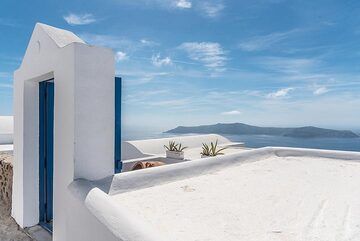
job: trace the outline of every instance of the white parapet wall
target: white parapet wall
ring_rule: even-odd
[[[223,145],[232,143],[230,140],[220,135],[214,134],[206,134],[204,135],[178,136],[174,137],[154,139],[141,140],[131,141],[124,141],[122,144],[122,160],[132,159],[146,157],[153,155],[159,155],[165,153],[164,145],[168,145],[169,141],[174,141],[181,144],[189,149],[194,148],[198,148],[202,146],[202,143],[218,142],[219,145]]]
[[[53,207],[54,218],[53,223],[54,240],[66,241],[66,226],[69,221],[65,211],[69,208],[70,199],[67,187],[75,178],[84,178],[90,180],[100,179],[114,174],[114,100],[115,90],[114,86],[115,68],[114,53],[109,49],[89,45],[71,32],[39,23],[35,27],[20,68],[14,74],[14,182],[12,215],[21,227],[36,225],[39,221],[39,82],[54,78],[54,146]]]

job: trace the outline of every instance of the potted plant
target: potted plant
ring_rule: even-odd
[[[164,145],[164,147],[166,150],[166,158],[178,159],[183,160],[184,158],[184,149],[188,148],[184,146],[183,147],[181,143],[177,143],[174,141],[169,141],[169,143],[168,145]]]
[[[224,153],[220,152],[228,148],[227,147],[219,148],[218,147],[218,141],[217,139],[215,143],[211,142],[210,145],[203,143],[201,155],[201,158],[213,157],[219,155],[224,155]]]

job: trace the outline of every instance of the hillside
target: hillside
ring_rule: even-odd
[[[192,133],[207,134],[211,133],[218,134],[241,135],[268,135],[283,136],[299,138],[357,138],[360,136],[351,131],[345,130],[337,130],[327,129],[309,126],[305,127],[293,128],[262,127],[255,126],[239,123],[223,124],[219,123],[214,125],[207,125],[195,126],[191,127],[179,126],[173,129],[166,131],[168,133],[174,133],[183,134]]]

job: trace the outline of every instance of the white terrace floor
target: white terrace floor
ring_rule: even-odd
[[[151,230],[153,239],[148,240],[215,241],[221,240],[232,241],[286,240],[293,241],[339,241],[360,240],[360,153],[340,152],[285,148],[262,148],[214,159],[200,160],[115,175],[106,196],[113,205],[131,215],[131,219],[141,221],[137,230]]]
[[[348,240],[360,240],[360,163],[309,157],[280,157],[272,156],[262,160],[228,168],[212,173],[184,180],[113,196],[114,200],[135,215],[149,223],[154,229],[173,240],[225,240],[229,241],[236,240],[315,240],[333,241]]]

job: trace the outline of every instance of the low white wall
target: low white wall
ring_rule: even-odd
[[[110,179],[104,179],[100,182],[97,182],[97,185],[111,187],[109,194],[111,195],[130,191],[153,186],[184,179],[189,178],[222,169],[239,163],[258,160],[263,157],[272,153],[272,148],[261,148],[259,149],[249,150],[238,153],[214,157],[204,158],[185,162],[181,162],[176,164],[166,165],[154,168],[150,168],[117,174]]]
[[[97,182],[97,185],[110,188],[109,193],[111,195],[153,186],[184,179],[189,178],[222,169],[230,166],[253,161],[261,160],[267,156],[274,155],[283,157],[290,156],[296,156],[319,157],[333,159],[355,161],[360,161],[360,152],[337,151],[299,148],[275,147],[265,147],[263,148],[255,149],[227,155],[200,159],[191,161],[151,168],[117,174],[112,177]]]
[[[81,185],[76,187],[71,187],[70,190],[68,188],[68,193],[69,197],[66,204],[66,228],[62,230],[63,234],[62,235],[66,241],[123,241],[118,238],[96,217],[92,214],[85,204],[86,197],[88,192],[90,191],[88,186],[82,186]],[[72,189],[74,193],[70,193]],[[123,228],[119,226],[119,229]]]
[[[202,143],[206,143],[215,142],[217,139],[219,144],[227,144],[232,142],[224,137],[220,135],[214,134],[210,134],[208,135],[182,136],[178,136],[174,137],[157,139],[142,140],[132,141],[126,141],[122,143],[122,160],[132,159],[146,157],[150,155],[159,155],[165,153],[164,145],[168,145],[169,141],[174,141],[183,145],[181,146],[187,146],[188,148],[192,148],[201,147]]]
[[[12,152],[13,150],[13,145],[12,144],[6,145],[0,144],[0,152],[4,151],[8,151]]]
[[[89,241],[87,240],[102,241],[163,241],[171,239],[161,239],[154,231],[147,227],[147,224],[139,220],[134,219],[132,213],[131,213],[115,204],[105,192],[94,186],[89,181],[78,179],[69,186],[69,191],[73,194],[69,204],[72,208],[68,210],[68,226],[66,230],[67,241]]]
[[[0,116],[0,134],[8,134],[13,133],[13,116]]]

